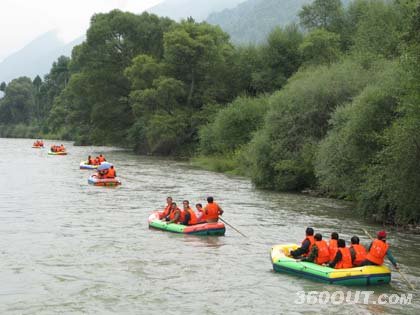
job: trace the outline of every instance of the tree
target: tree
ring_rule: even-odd
[[[187,106],[199,109],[206,103],[219,102],[225,102],[227,99],[227,93],[226,88],[229,70],[226,67],[226,63],[233,52],[233,48],[229,41],[229,36],[218,27],[212,26],[206,23],[196,23],[192,20],[182,21],[182,22],[164,35],[164,60],[168,70],[168,75],[183,82],[188,88],[188,92],[186,101]]]
[[[335,32],[340,33],[342,25],[343,11],[342,4],[340,0],[315,0],[313,3],[303,6],[301,11],[299,13],[300,22],[302,26],[308,30],[313,30],[317,28],[322,28],[326,30],[331,32]]]
[[[20,78],[12,80],[7,86],[5,90],[5,95],[0,104],[0,122],[7,124],[29,123],[31,118],[34,107],[33,91],[33,87],[31,79],[24,77],[20,77]]]
[[[302,44],[298,47],[301,54],[305,64],[319,65],[324,64],[330,64],[337,61],[340,55],[340,36],[335,33],[329,32],[323,29],[316,29],[307,35],[304,40]]]

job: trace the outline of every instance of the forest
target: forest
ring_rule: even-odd
[[[248,176],[258,188],[295,193],[309,189],[326,196],[353,201],[361,216],[380,222],[392,224],[420,224],[420,0],[354,0],[344,6],[340,0],[317,0],[303,6],[299,13],[299,23],[275,28],[263,43],[256,45],[234,45],[221,27],[196,22],[191,18],[177,22],[148,13],[136,14],[116,10],[93,16],[84,42],[73,49],[71,58],[59,57],[44,78],[21,77],[0,85],[4,95],[0,102],[0,137],[24,137],[72,140],[79,145],[108,145],[129,148],[140,154],[167,155],[191,159],[193,163],[211,170]]]

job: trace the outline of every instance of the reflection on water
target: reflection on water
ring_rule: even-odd
[[[0,313],[32,314],[37,313],[137,313],[152,314],[171,313],[245,314],[313,313],[314,305],[294,305],[297,291],[327,290],[332,292],[338,288],[286,275],[273,273],[267,253],[273,244],[301,241],[305,227],[310,225],[327,237],[331,231],[337,231],[347,239],[357,233],[365,244],[369,241],[360,229],[365,228],[373,232],[377,227],[367,225],[351,213],[351,205],[333,200],[255,190],[248,180],[194,169],[183,163],[162,159],[136,156],[128,152],[111,148],[89,147],[74,147],[69,143],[65,143],[71,153],[67,156],[47,156],[47,150],[31,149],[32,140],[14,140],[0,139],[0,168],[2,172],[0,198]],[[224,218],[249,237],[245,238],[228,227],[225,237],[202,237],[178,235],[149,229],[146,221],[150,211],[163,206],[169,194],[178,202],[188,198],[192,203],[203,202],[208,195],[213,195],[225,210]],[[117,188],[94,187],[86,184],[90,171],[79,169],[79,164],[87,155],[105,153],[108,160],[115,163],[123,184]],[[420,277],[418,236],[392,233],[389,238],[394,253],[410,280],[416,282]],[[409,306],[389,305],[317,305],[315,310],[329,313],[378,314],[382,313],[413,314],[420,312],[418,303]],[[390,286],[374,287],[375,294],[407,292],[407,286],[396,273]]]

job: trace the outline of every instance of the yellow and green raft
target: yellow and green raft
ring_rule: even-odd
[[[271,248],[271,258],[274,271],[296,275],[311,279],[317,281],[331,284],[344,285],[355,285],[353,286],[369,285],[388,284],[391,280],[391,272],[389,268],[383,265],[381,266],[367,266],[342,269],[336,269],[309,262],[303,262],[290,257],[290,251],[299,247],[295,244],[286,244],[284,245],[277,245]]]

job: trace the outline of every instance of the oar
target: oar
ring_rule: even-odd
[[[220,217],[219,218],[220,220],[233,229],[244,237],[246,237],[246,238],[248,237],[233,226]]]
[[[399,273],[400,275],[404,280],[411,288],[413,290],[415,290],[415,288],[408,280],[399,268],[396,268],[396,269]],[[367,236],[373,241],[374,240],[373,237],[369,234],[367,230],[363,229],[362,229]]]

